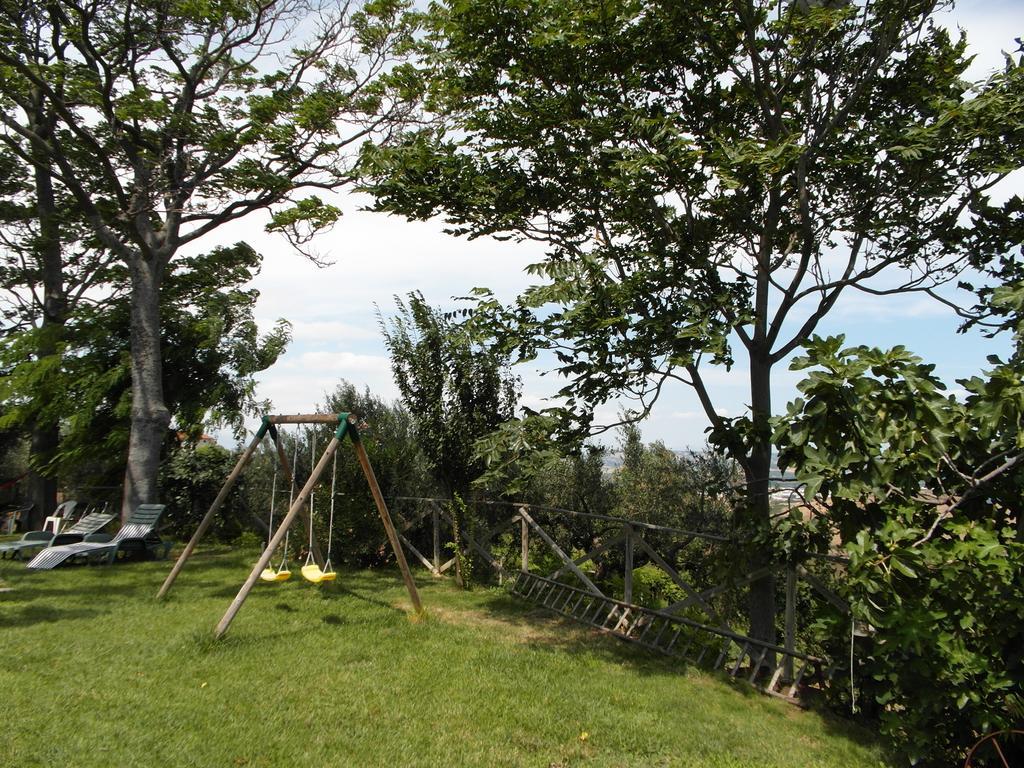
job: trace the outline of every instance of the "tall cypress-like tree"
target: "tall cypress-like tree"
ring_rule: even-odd
[[[387,322],[381,317],[381,326],[391,358],[392,370],[404,404],[413,418],[418,439],[435,479],[448,495],[467,495],[472,482],[482,475],[485,468],[475,454],[476,441],[494,431],[503,423],[513,418],[519,393],[519,381],[508,369],[508,358],[476,343],[465,329],[426,302],[420,293],[408,295],[408,303],[396,298],[398,313]]]

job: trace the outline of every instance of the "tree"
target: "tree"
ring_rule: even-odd
[[[271,210],[269,229],[284,232],[299,246],[311,232],[332,224],[341,212],[314,196],[299,199],[300,190],[336,188],[351,181],[350,151],[366,140],[384,140],[407,115],[409,95],[401,60],[412,51],[415,19],[400,0],[376,0],[359,9],[347,3],[334,7],[311,0],[242,0],[218,4],[142,1],[127,5],[113,0],[67,1],[43,5],[4,3],[0,12],[0,90],[5,101],[27,110],[38,93],[57,122],[48,133],[13,118],[9,110],[0,110],[1,140],[10,152],[33,167],[52,167],[54,180],[71,194],[98,242],[126,265],[131,285],[131,330],[132,414],[123,509],[155,499],[157,466],[170,414],[165,401],[160,336],[159,292],[169,265],[185,247],[225,224],[256,211]],[[300,30],[312,30],[306,45],[289,45]],[[49,44],[40,57],[38,40]]]
[[[563,404],[544,414],[544,422],[576,437],[613,426],[592,424],[593,406],[625,393],[638,400],[644,417],[668,380],[692,386],[712,426],[712,440],[742,467],[748,491],[742,525],[751,535],[768,527],[772,372],[806,341],[844,293],[856,290],[874,294],[934,293],[963,272],[971,258],[985,263],[999,253],[971,228],[972,223],[1011,211],[991,204],[987,192],[1022,162],[1024,67],[1008,58],[1005,69],[977,87],[964,81],[966,41],[953,39],[932,18],[946,3],[929,0],[885,0],[861,4],[723,0],[703,4],[576,0],[540,0],[530,3],[453,0],[438,6],[432,21],[432,55],[427,72],[438,123],[407,135],[404,145],[367,152],[365,186],[377,196],[377,208],[416,218],[444,215],[454,233],[531,239],[547,245],[548,256],[530,269],[541,281],[506,308],[482,290],[477,310],[501,343],[528,359],[548,349],[566,380]],[[731,419],[719,415],[705,377],[707,364],[730,366],[739,358],[749,370],[749,414]],[[750,632],[760,639],[774,640],[774,580],[766,576],[750,586]],[[754,551],[750,570],[763,565],[769,554]]]
[[[164,498],[168,508],[163,517],[168,537],[188,538],[220,491],[226,478],[236,463],[239,457],[220,445],[203,445],[187,439],[172,447],[161,469],[160,479]],[[251,524],[242,508],[240,488],[235,486],[220,513],[214,520],[212,536],[221,541],[234,541]]]
[[[0,285],[6,295],[0,298],[1,335],[19,333],[31,338],[31,344],[25,347],[39,367],[52,371],[59,368],[68,317],[75,307],[103,282],[112,256],[90,243],[76,204],[55,182],[53,164],[40,146],[26,148],[33,161],[29,166],[0,144]],[[30,452],[28,495],[34,506],[27,521],[29,528],[37,530],[56,505],[57,479],[46,469],[58,448],[60,439],[58,417],[45,417],[42,405],[53,397],[54,376],[38,377],[31,398],[41,404],[22,425],[29,438]],[[48,140],[57,130],[58,120],[51,105],[39,88],[30,88],[16,104],[0,98],[0,106],[10,120]],[[53,65],[57,59],[38,24],[27,23],[23,28],[27,57],[36,62]]]
[[[816,515],[795,527],[797,531],[815,530],[805,541],[842,542],[850,558],[847,579],[841,583],[855,617],[873,626],[875,635],[858,649],[857,687],[883,729],[909,759],[935,765],[955,764],[982,734],[1016,724],[1023,709],[1024,663],[1020,653],[1024,639],[1024,456],[1024,282],[1018,281],[990,292],[984,302],[1015,336],[1013,353],[1006,361],[992,355],[989,372],[958,382],[968,393],[962,402],[947,394],[930,366],[901,347],[885,351],[863,347],[844,348],[842,338],[813,339],[792,365],[812,372],[800,385],[801,395],[776,425],[782,460],[795,469],[807,496],[815,500]],[[849,623],[845,616],[833,634],[844,651],[849,648]]]
[[[0,337],[0,402],[4,407],[0,428],[47,422],[61,426],[61,442],[51,454],[38,458],[47,474],[85,485],[117,485],[128,441],[127,417],[131,404],[129,301],[124,268],[110,269],[107,298],[99,303],[75,302],[63,325],[61,346],[54,355],[38,357],[34,329]],[[240,429],[243,416],[264,410],[254,397],[254,375],[273,364],[289,340],[289,326],[281,320],[271,332],[260,335],[253,316],[257,293],[244,287],[258,272],[261,256],[243,243],[176,261],[165,279],[161,296],[162,346],[166,359],[165,398],[175,429],[193,437],[211,423]],[[167,431],[162,440],[172,444],[172,433]]]
[[[680,454],[669,449],[660,440],[646,445],[642,442],[640,430],[635,423],[626,423],[620,429],[620,446],[623,462],[614,479],[617,514],[625,518],[672,527],[727,535],[732,532],[732,489],[742,482],[731,462],[710,450]]]
[[[396,297],[398,314],[387,322],[381,317],[381,326],[392,361],[392,369],[405,406],[413,417],[419,443],[429,462],[435,479],[449,495],[467,496],[472,482],[483,474],[484,468],[475,455],[475,441],[496,430],[503,423],[513,418],[519,393],[519,380],[509,372],[507,358],[475,343],[467,332],[456,323],[428,305],[420,293],[410,293],[407,304]]]
[[[687,463],[659,441],[648,445],[642,444],[640,431],[636,424],[628,423],[621,428],[620,445],[624,463],[615,478],[616,510],[624,518],[662,525],[682,527],[690,505]]]

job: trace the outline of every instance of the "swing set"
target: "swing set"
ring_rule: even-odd
[[[305,580],[317,584],[334,581],[337,575],[331,564],[331,540],[333,532],[337,452],[341,442],[347,436],[350,440],[373,497],[416,613],[422,613],[422,605],[396,531],[360,437],[356,418],[347,413],[264,416],[260,428],[241,456],[158,592],[157,599],[163,598],[167,593],[265,436],[269,434],[275,446],[278,458],[272,483],[271,505],[268,542],[261,556],[214,631],[215,640],[222,637],[257,581],[282,582],[292,577],[288,562],[288,547],[290,528],[297,516],[302,512],[309,533],[308,552],[300,573]],[[279,437],[277,424],[323,424],[338,425],[335,432],[299,493],[295,495],[295,479]],[[333,459],[327,559],[320,556],[313,534],[313,496],[315,485]],[[284,479],[290,486],[288,511],[275,531],[273,525],[277,489],[278,467],[283,471]],[[276,569],[270,563],[283,542],[282,557]],[[297,444],[291,466],[298,462]],[[311,447],[311,462],[315,452],[315,437]]]

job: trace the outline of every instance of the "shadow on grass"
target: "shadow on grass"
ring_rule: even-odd
[[[3,625],[8,628],[33,626],[38,624],[87,619],[92,619],[101,614],[108,612],[93,609],[79,608],[62,608],[46,606],[29,605],[3,618]]]
[[[63,602],[70,601],[77,602],[88,600],[92,606],[105,603],[110,597],[133,598],[147,593],[151,590],[149,584],[115,584],[103,583],[83,584],[77,581],[64,586],[50,582],[44,585],[27,581],[20,581],[15,590],[0,596],[0,603],[31,602],[57,599]]]
[[[746,682],[742,674],[735,678],[720,669],[712,669],[683,658],[664,654],[625,640],[607,631],[573,620],[547,608],[539,606],[505,592],[494,590],[479,607],[488,618],[513,626],[521,633],[532,650],[557,654],[587,655],[593,658],[622,667],[642,676],[656,676],[675,675],[695,670],[726,685],[745,698],[761,698],[765,694]],[[709,650],[709,654],[717,655],[718,650]]]
[[[292,640],[302,634],[302,630],[297,629],[292,631],[261,631],[250,634],[243,630],[233,629],[220,639],[215,639],[212,628],[196,630],[190,633],[183,644],[187,649],[199,655],[216,655],[222,653],[234,653],[240,650],[264,646],[279,640]]]
[[[404,614],[403,610],[392,605],[380,599],[363,594],[335,581],[334,583],[328,590],[321,590],[320,594],[327,600],[332,593],[339,596],[351,597],[356,600],[382,608],[395,613]]]

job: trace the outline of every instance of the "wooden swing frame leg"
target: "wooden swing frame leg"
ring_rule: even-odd
[[[339,440],[336,435],[331,440],[314,469],[265,549],[245,582],[217,626],[214,633],[215,639],[220,639],[225,633],[264,569],[268,566],[273,554],[282,541],[288,529],[302,508],[331,458],[337,450]]]
[[[407,562],[393,522],[368,457],[360,439],[358,431],[353,423],[350,427],[350,433],[358,460],[368,483],[404,581],[416,614],[422,614],[423,610],[418,591]]]
[[[269,421],[265,421],[241,456],[185,548],[176,561],[157,594],[157,599],[162,599],[170,589],[180,572],[209,527],[215,515],[220,509],[244,469],[248,464],[266,433],[270,428]]]

